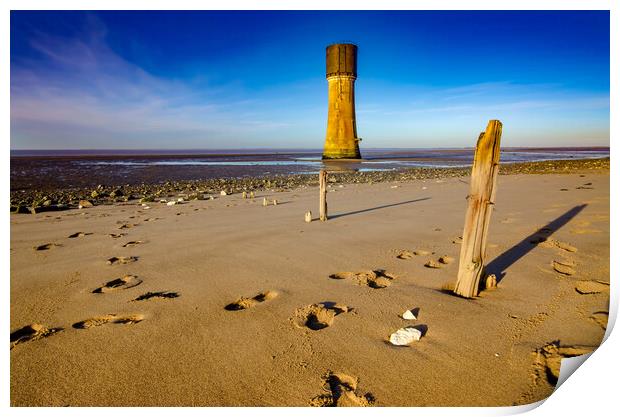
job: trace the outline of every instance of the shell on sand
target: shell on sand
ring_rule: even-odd
[[[417,318],[413,313],[411,310],[407,310],[402,314],[402,318],[406,320],[416,320]]]
[[[410,344],[415,341],[419,341],[422,336],[422,332],[414,327],[406,327],[402,328],[391,334],[389,340],[391,344],[398,346],[406,346]]]

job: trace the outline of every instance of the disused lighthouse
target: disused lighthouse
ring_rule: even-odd
[[[356,128],[354,84],[357,76],[357,45],[346,43],[329,45],[326,49],[326,74],[328,85],[328,113],[326,139],[323,154],[323,159],[361,159]]]

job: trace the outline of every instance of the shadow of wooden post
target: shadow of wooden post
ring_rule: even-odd
[[[462,245],[460,255],[458,275],[454,290],[455,294],[468,298],[472,298],[478,295],[479,283],[484,271],[484,260],[486,252],[486,243],[492,208],[495,199],[496,181],[499,167],[500,149],[500,141],[502,130],[502,123],[498,120],[490,120],[485,131],[480,134],[476,147],[472,169],[470,189],[468,197],[468,206],[465,219]]]
[[[327,170],[320,170],[319,177],[320,200],[319,215],[320,221],[327,221],[328,217],[327,212],[326,189],[327,175]]]

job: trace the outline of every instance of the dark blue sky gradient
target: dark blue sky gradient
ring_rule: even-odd
[[[267,11],[196,11],[42,12],[12,11],[11,20],[12,148],[115,147],[204,147],[321,147],[326,118],[325,45],[339,41],[353,41],[359,45],[357,96],[360,136],[368,139],[367,147],[435,145],[434,135],[446,146],[469,146],[487,119],[499,117],[511,123],[506,130],[516,146],[548,141],[550,145],[606,145],[609,140],[609,13],[605,11],[454,11],[403,11],[395,12],[329,11],[285,12]],[[110,127],[119,110],[139,115],[141,123],[151,126],[151,134],[123,123]],[[77,124],[70,118],[72,106],[88,113]],[[238,129],[237,116],[252,121],[254,128]],[[123,97],[124,83],[134,92]]]

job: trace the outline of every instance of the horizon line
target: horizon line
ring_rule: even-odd
[[[250,151],[271,150],[276,151],[280,150],[285,151],[322,151],[324,148],[295,148],[273,147],[262,147],[250,148],[246,147],[244,148],[19,148],[9,149],[10,152],[19,151],[223,151],[243,151],[245,150]],[[560,146],[502,146],[501,149],[590,149],[595,148],[610,149],[610,145],[571,146]],[[384,147],[362,148],[366,150],[391,150],[442,149],[450,150],[459,149],[474,149],[476,146],[470,146],[456,147]]]

